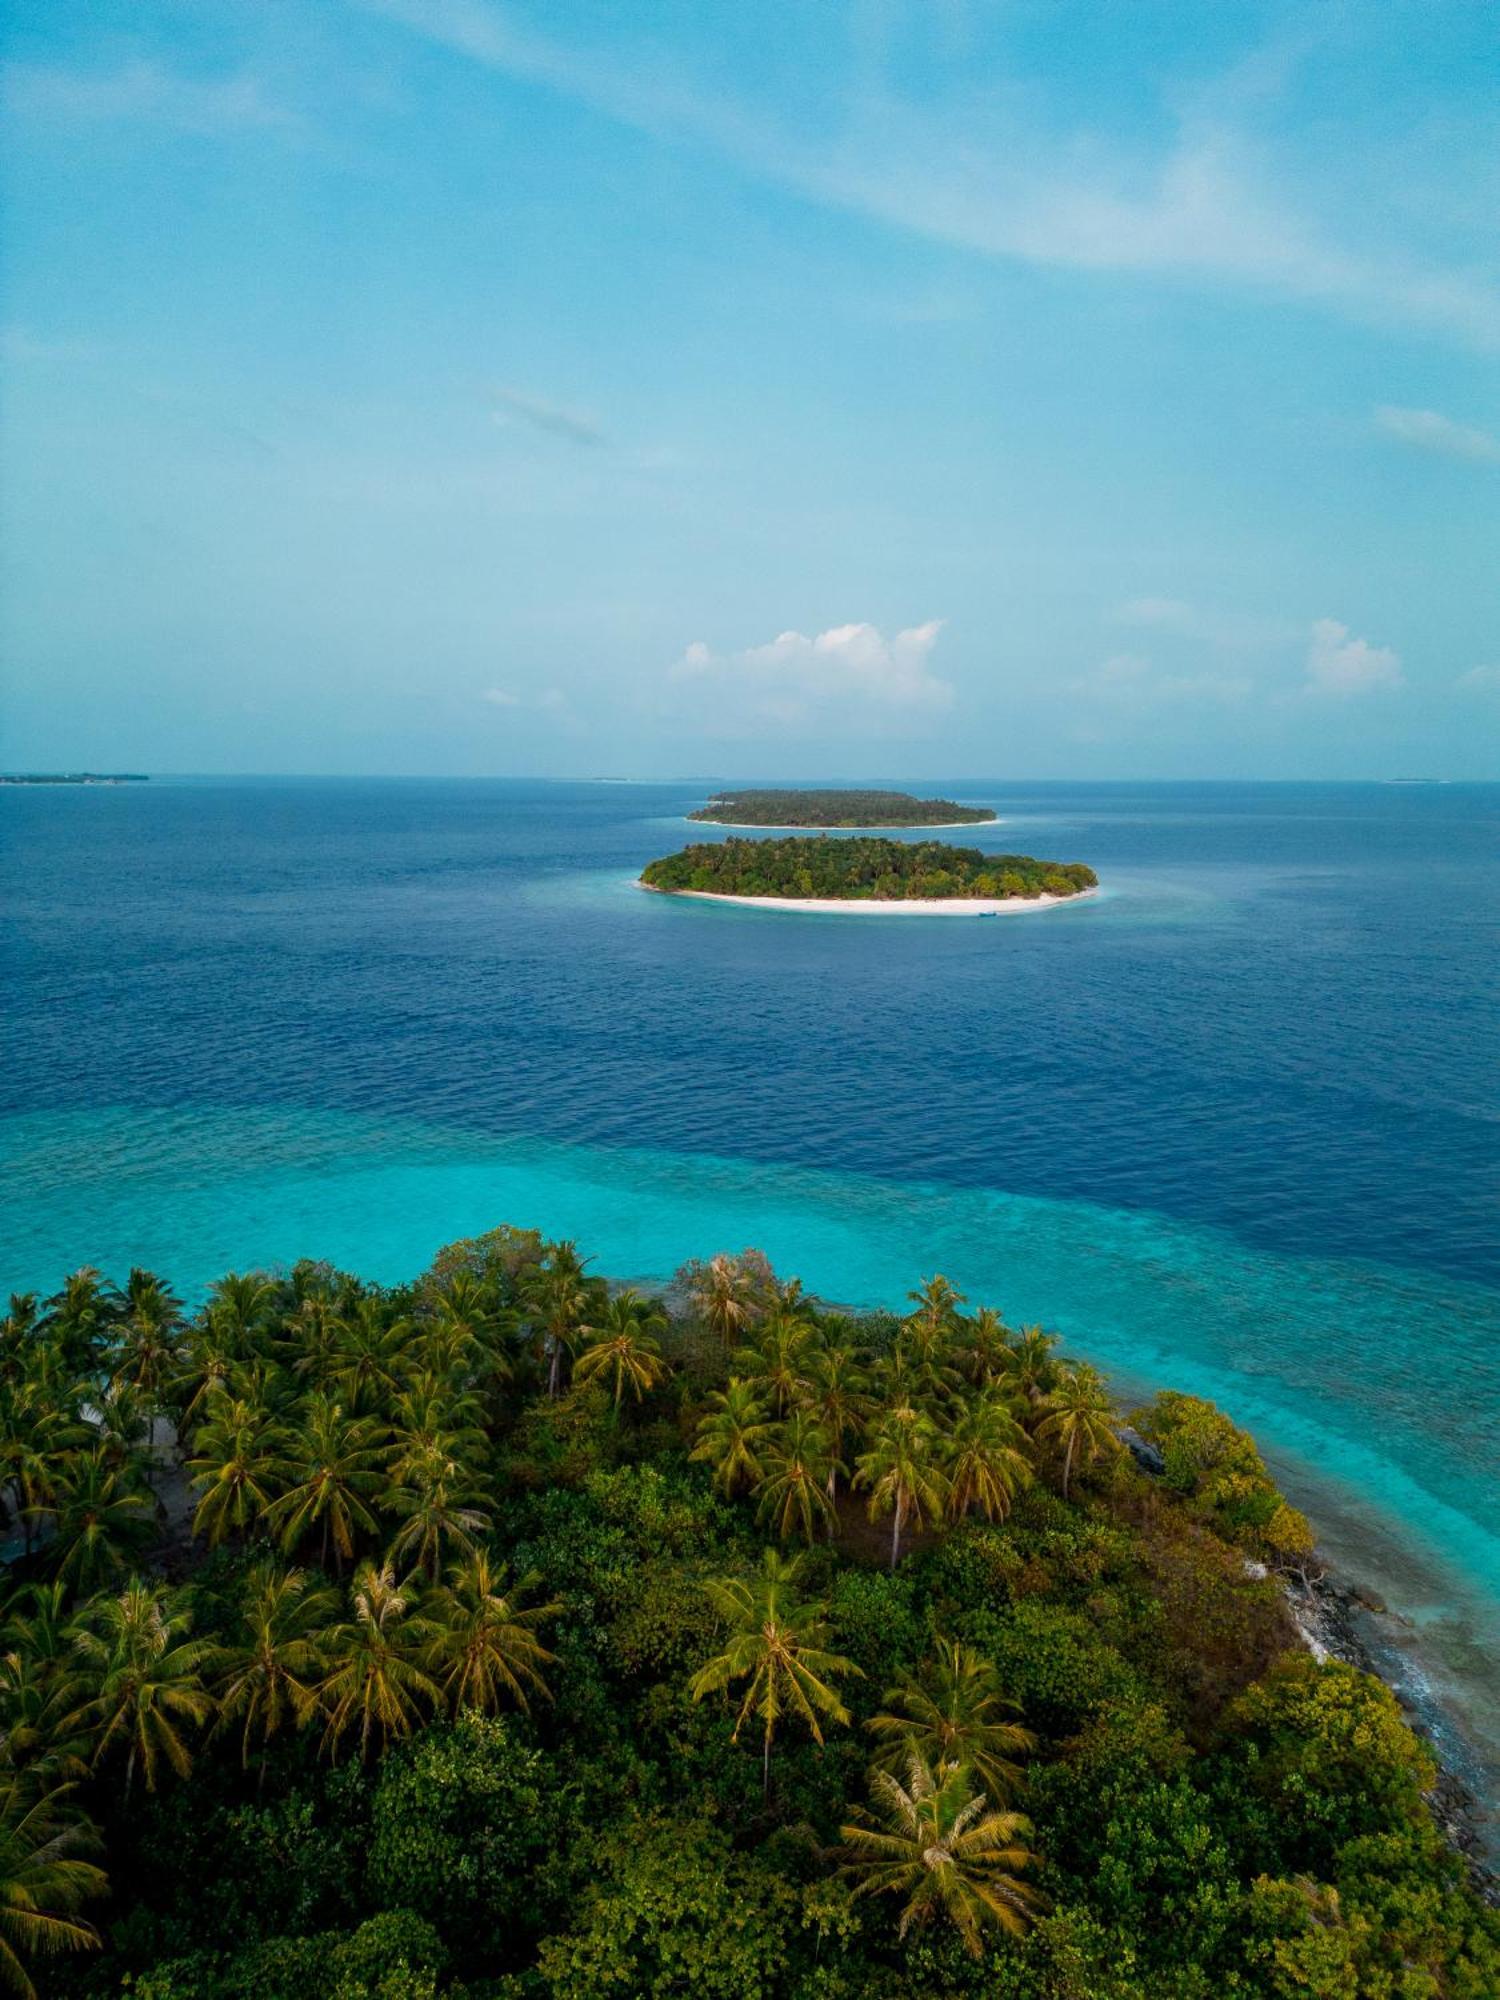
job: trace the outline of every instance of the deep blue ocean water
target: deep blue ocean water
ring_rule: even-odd
[[[707,832],[682,825],[707,785],[166,780],[115,789],[0,790],[6,1005],[0,1108],[6,1164],[0,1285],[50,1289],[76,1264],[153,1264],[189,1293],[226,1268],[324,1254],[378,1279],[410,1275],[441,1242],[506,1219],[577,1237],[612,1274],[660,1278],[689,1256],[755,1243],[827,1297],[892,1302],[935,1268],[1016,1319],[1043,1319],[1131,1386],[1196,1388],[1250,1425],[1345,1561],[1415,1621],[1408,1675],[1429,1678],[1482,1761],[1500,1733],[1500,948],[1500,786],[948,785],[949,795],[997,806],[1003,823],[947,838],[1094,864],[1104,891],[1087,904],[992,920],[793,915],[668,901],[632,886],[642,862]]]

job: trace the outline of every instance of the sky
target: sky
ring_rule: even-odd
[[[5,251],[0,271],[0,769],[660,777],[1500,778],[1500,14],[1466,0],[1243,4],[1194,0],[591,0],[10,0],[3,72]]]

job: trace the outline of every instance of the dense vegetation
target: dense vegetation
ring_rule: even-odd
[[[910,1995],[1051,2000],[1479,2000],[1500,1990],[1500,1925],[1470,1889],[1423,1803],[1433,1766],[1378,1682],[1298,1649],[1271,1566],[1309,1560],[1308,1524],[1277,1494],[1251,1442],[1208,1404],[1167,1394],[1136,1418],[1162,1469],[1139,1470],[1098,1375],[931,1278],[902,1317],[827,1312],[751,1253],[686,1268],[662,1303],[601,1285],[570,1245],[504,1229],[447,1250],[418,1282],[384,1291],[320,1265],[222,1279],[194,1314],[144,1271],[118,1291],[82,1270],[52,1299],[14,1298],[0,1338],[0,1446],[13,1538],[0,1645],[0,1970],[11,1991],[171,2000],[635,2000],[897,2000]]]
[[[1084,864],[1041,861],[1024,855],[992,854],[937,842],[906,842],[880,838],[792,837],[781,839],[728,841],[690,845],[676,854],[648,863],[640,879],[649,887],[669,891],[699,891],[727,895],[864,900],[1069,897],[1097,885],[1096,873]]]
[[[689,816],[692,820],[731,825],[842,827],[920,826],[993,822],[997,815],[989,808],[966,807],[945,799],[923,799],[897,791],[840,789],[833,790],[755,789],[716,793],[705,807]]]

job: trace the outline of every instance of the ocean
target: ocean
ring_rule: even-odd
[[[1210,1396],[1251,1429],[1343,1568],[1386,1596],[1390,1669],[1474,1785],[1495,1795],[1500,1746],[1500,786],[934,784],[926,789],[997,808],[1001,822],[944,838],[1094,865],[1100,896],[1021,917],[969,922],[753,911],[648,896],[633,885],[644,861],[713,832],[682,823],[713,784],[158,779],[122,788],[0,789],[5,991],[0,1283],[47,1292],[77,1265],[156,1267],[190,1297],[221,1271],[318,1255],[383,1281],[414,1274],[443,1242],[508,1220],[576,1238],[608,1274],[659,1280],[689,1257],[756,1244],[826,1298],[891,1305],[935,1270],[1015,1321],[1043,1321],[1135,1393],[1172,1385]]]

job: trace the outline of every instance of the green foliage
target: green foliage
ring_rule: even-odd
[[[1166,1390],[1134,1418],[1137,1429],[1163,1452],[1167,1485],[1190,1502],[1194,1513],[1227,1539],[1272,1559],[1295,1562],[1311,1553],[1313,1536],[1304,1516],[1287,1504],[1270,1478],[1254,1441],[1211,1403],[1196,1397]]]
[[[593,1859],[594,1879],[569,1930],[544,1942],[539,1960],[544,1992],[568,2000],[740,2000],[768,2000],[785,1991],[783,1970],[801,1930],[798,1893],[785,1877],[734,1852],[727,1838],[709,1822],[660,1820],[632,1822],[600,1845]]]
[[[834,838],[822,835],[765,840],[735,840],[694,845],[647,864],[640,879],[654,889],[733,895],[870,900],[1072,896],[1097,885],[1095,872],[1083,864],[1040,861],[1026,855],[997,855],[931,841],[909,842],[875,837]]]
[[[902,792],[864,789],[807,790],[750,789],[716,793],[706,806],[688,817],[694,821],[735,825],[831,827],[922,826],[994,822],[996,815],[991,808],[966,807],[946,799],[922,799]]]
[[[1028,1599],[1001,1613],[981,1609],[959,1617],[953,1631],[986,1654],[1032,1727],[1054,1737],[1070,1734],[1091,1720],[1105,1705],[1124,1701],[1141,1693],[1140,1679],[1115,1647],[1102,1640],[1088,1617],[1059,1605]]]

